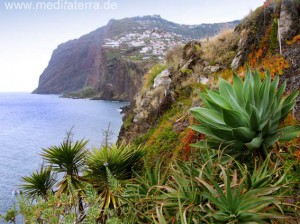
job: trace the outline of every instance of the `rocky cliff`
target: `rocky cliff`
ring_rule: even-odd
[[[58,46],[54,51],[47,67],[40,77],[38,88],[33,92],[40,94],[57,94],[79,90],[83,87],[99,81],[98,73],[103,60],[103,51],[101,47],[107,30],[104,27],[93,32],[78,39],[69,41]]]
[[[266,1],[262,7],[260,7],[246,18],[235,30],[240,36],[239,46],[235,57],[232,63],[232,68],[237,70],[246,65],[259,70],[263,71],[267,69],[274,73],[279,74],[282,82],[286,79],[288,90],[291,91],[299,89],[300,77],[300,2],[295,0],[285,0],[281,1]],[[300,112],[300,98],[298,97],[295,111]],[[296,113],[297,118],[300,118],[299,113]]]
[[[190,108],[201,104],[201,100],[198,94],[206,88],[212,89],[217,88],[217,81],[219,76],[228,80],[232,80],[232,68],[243,78],[247,67],[264,72],[267,68],[273,77],[279,74],[281,81],[286,80],[288,92],[299,88],[300,78],[300,62],[299,58],[300,42],[300,3],[292,0],[283,0],[282,2],[276,1],[266,1],[264,5],[253,12],[242,21],[240,25],[236,27],[234,31],[226,31],[208,41],[193,41],[187,44],[182,48],[172,49],[166,58],[167,69],[157,75],[151,85],[144,87],[143,91],[139,92],[124,118],[124,123],[119,136],[119,142],[124,141],[148,146],[151,150],[148,156],[151,162],[158,156],[163,156],[166,160],[176,157],[184,158],[189,155],[191,143],[202,137],[188,128],[194,121],[189,112]],[[298,97],[294,115],[299,119],[300,111],[300,102]]]
[[[228,23],[210,24],[204,24],[196,26],[181,25],[167,21],[158,16],[146,16],[142,17],[127,18],[120,20],[111,20],[107,25],[79,38],[59,45],[52,55],[48,65],[40,77],[38,88],[33,92],[39,94],[64,94],[71,97],[93,97],[99,99],[112,100],[132,100],[141,85],[142,79],[144,74],[164,53],[162,49],[172,43],[185,42],[192,38],[201,38],[216,34],[221,29],[225,27],[233,27],[238,24],[238,21]],[[155,41],[148,41],[151,37],[156,38]],[[154,46],[148,46],[150,42],[155,42]],[[146,41],[141,41],[142,36]]]

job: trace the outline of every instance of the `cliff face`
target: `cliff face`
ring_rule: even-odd
[[[131,100],[137,91],[137,88],[141,83],[144,72],[144,64],[127,61],[117,56],[110,57],[111,50],[102,48],[104,38],[106,37],[109,26],[108,27],[102,28],[88,35],[84,36],[77,40],[73,40],[58,46],[58,48],[54,51],[48,66],[40,77],[38,88],[33,92],[39,94],[62,94],[74,92],[81,90],[84,88],[92,88],[94,91],[98,99],[111,100]]]
[[[54,50],[48,65],[40,77],[38,88],[33,92],[39,94],[58,94],[75,91],[80,89],[84,86],[93,84],[99,81],[99,69],[102,63],[103,54],[101,46],[105,36],[106,30],[102,28],[78,39],[69,41],[58,46],[56,50]]]
[[[192,27],[190,26],[179,25],[165,20],[158,16],[140,17],[128,18],[120,20],[111,20],[107,25],[77,39],[69,41],[60,45],[54,51],[47,67],[41,75],[38,88],[33,92],[39,94],[64,94],[71,97],[92,97],[97,99],[112,100],[124,100],[131,101],[141,85],[144,73],[160,58],[159,54],[164,54],[158,49],[153,49],[153,52],[146,55],[139,53],[146,47],[147,52],[147,43],[141,44],[140,39],[146,35],[158,38],[167,46],[168,44],[164,39],[164,35],[174,42],[173,39],[183,42],[191,38],[199,38],[217,33],[224,26],[234,27],[238,22],[215,24],[206,24]],[[156,44],[150,47],[156,47]]]
[[[132,100],[138,91],[138,89],[141,85],[143,76],[147,68],[147,63],[152,64],[149,62],[141,63],[128,61],[117,57],[109,57],[110,52],[104,50],[103,57],[99,67],[99,72],[101,79],[95,80],[90,84],[96,83],[96,92],[98,92],[98,99],[109,100]]]
[[[188,128],[194,122],[189,112],[189,108],[201,105],[201,100],[198,94],[206,88],[213,89],[217,88],[218,76],[228,80],[232,80],[232,68],[243,78],[247,66],[263,73],[268,69],[273,77],[279,74],[281,82],[287,81],[287,91],[299,90],[300,76],[300,31],[299,27],[300,21],[300,2],[285,0],[281,2],[268,1],[242,21],[240,25],[233,31],[224,33],[208,41],[194,41],[187,44],[182,48],[171,51],[166,58],[168,69],[156,76],[152,85],[137,94],[135,101],[128,110],[124,119],[124,123],[119,136],[119,142],[124,141],[148,146],[151,150],[148,161],[155,161],[156,157],[161,156],[166,160],[176,157],[184,158],[190,154],[190,144],[202,137]],[[300,119],[300,97],[298,97],[294,113],[295,117]],[[155,81],[161,84],[156,86]]]

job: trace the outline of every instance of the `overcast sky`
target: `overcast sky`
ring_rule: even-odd
[[[243,18],[252,10],[263,4],[264,0],[249,0],[245,1],[237,0],[153,0],[149,1],[135,0],[21,0],[0,0],[0,92],[31,92],[38,86],[38,79],[40,75],[46,67],[53,51],[59,44],[79,37],[104,25],[112,18],[117,19],[128,17],[158,14],[165,19],[178,23],[185,24],[194,24],[224,22]]]

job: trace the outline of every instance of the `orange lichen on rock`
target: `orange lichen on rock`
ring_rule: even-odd
[[[295,44],[300,45],[300,34],[299,34],[295,36],[294,36],[292,40],[288,41],[285,42],[289,45],[291,45]]]

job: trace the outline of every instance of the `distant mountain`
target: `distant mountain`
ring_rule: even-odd
[[[141,85],[143,76],[149,68],[163,57],[169,48],[177,44],[184,44],[192,39],[200,39],[215,35],[221,30],[228,28],[234,28],[240,21],[235,21],[224,23],[192,25],[181,25],[166,20],[157,15],[150,16],[127,18],[119,20],[110,20],[107,25],[100,28],[75,40],[71,40],[58,46],[54,51],[47,67],[41,75],[38,88],[33,92],[39,94],[64,94],[72,97],[96,97],[97,99],[116,100],[132,100]]]

